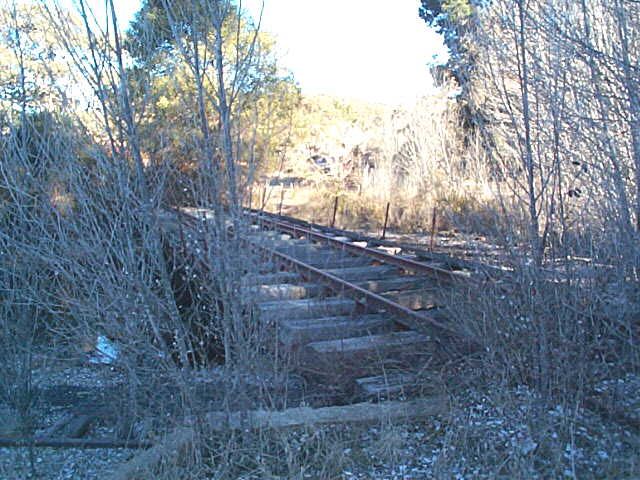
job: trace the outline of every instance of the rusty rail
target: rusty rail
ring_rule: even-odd
[[[473,344],[475,341],[471,337],[444,323],[431,314],[412,310],[384,297],[281,252],[245,237],[240,240],[260,251],[262,255],[275,257],[284,263],[297,270],[302,276],[319,281],[337,293],[346,294],[364,308],[376,307],[394,315],[394,321],[405,327],[430,334],[434,334],[434,329],[461,337]],[[468,282],[472,280],[467,277],[434,266],[395,256],[373,249],[352,244],[299,226],[253,214],[261,222],[265,222],[279,230],[294,235],[303,234],[314,240],[323,242],[333,247],[359,255],[364,255],[411,272],[426,274],[448,282]],[[178,210],[174,210],[180,217],[188,219],[189,223],[195,223],[198,219],[196,215]]]
[[[348,236],[354,241],[365,242],[369,245],[388,247],[398,247],[402,249],[414,252],[425,261],[431,261],[442,262],[457,269],[467,270],[481,276],[475,280],[480,283],[485,280],[494,281],[500,281],[505,279],[514,272],[510,270],[505,270],[489,265],[474,261],[462,259],[441,253],[437,253],[430,251],[419,245],[394,241],[385,240],[364,235],[360,233],[330,227],[283,215],[278,215],[274,213],[249,208],[245,210],[250,214],[280,219],[290,223],[317,231],[327,232],[332,234]]]
[[[434,331],[425,328],[425,324],[431,327],[457,335],[461,335],[458,331],[439,321],[432,315],[414,311],[396,303],[382,296],[294,258],[288,255],[255,242],[250,242],[252,246],[260,250],[264,254],[277,257],[283,262],[297,269],[302,276],[320,281],[332,290],[338,293],[344,293],[366,308],[368,306],[375,306],[397,316],[394,321],[408,328],[429,333]]]
[[[366,255],[386,264],[393,265],[408,271],[428,275],[435,278],[440,281],[452,282],[459,282],[463,284],[476,283],[474,279],[459,273],[449,271],[426,263],[420,262],[410,259],[400,257],[375,249],[358,245],[332,237],[320,232],[311,229],[258,214],[252,213],[252,215],[258,219],[261,224],[267,224],[276,229],[290,234],[294,236],[304,236],[312,240],[324,243],[356,255]]]

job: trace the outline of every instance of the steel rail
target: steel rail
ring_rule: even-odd
[[[472,343],[476,343],[471,337],[443,323],[430,314],[412,310],[382,296],[297,259],[246,237],[240,237],[241,241],[260,251],[263,255],[276,257],[284,263],[298,270],[301,275],[310,279],[316,279],[328,287],[334,292],[346,294],[355,301],[366,309],[375,306],[382,309],[395,316],[392,320],[405,327],[425,333],[432,334],[434,328],[466,339]],[[179,216],[185,217],[193,224],[199,219],[192,214],[176,210]],[[358,247],[344,242],[324,236],[329,239],[337,241],[339,246]],[[413,263],[423,268],[434,268],[405,259],[397,259]],[[366,248],[376,254],[386,255],[394,259],[392,255]],[[437,269],[448,274],[447,270]]]
[[[462,285],[481,286],[482,282],[475,278],[460,273],[454,272],[422,262],[397,256],[378,250],[369,247],[365,247],[335,238],[315,230],[311,227],[298,225],[281,219],[283,217],[268,212],[264,212],[253,209],[245,209],[249,214],[263,224],[268,224],[281,231],[294,235],[304,235],[313,240],[325,243],[356,255],[372,257],[381,262],[392,265],[415,273],[419,273],[434,277],[439,281],[454,282]],[[197,220],[195,214],[176,209],[175,213]]]
[[[370,245],[388,247],[398,247],[404,250],[415,252],[418,257],[422,257],[418,261],[431,261],[442,262],[461,269],[467,270],[483,276],[476,281],[488,280],[497,281],[505,280],[513,272],[508,270],[503,270],[493,266],[477,262],[454,257],[443,253],[438,253],[426,250],[418,244],[405,243],[396,241],[384,240],[355,232],[310,222],[285,215],[272,213],[264,210],[250,209],[246,208],[245,211],[253,215],[259,215],[271,218],[275,218],[310,229],[340,236],[349,236],[353,241],[364,242]]]
[[[464,284],[477,284],[475,279],[431,265],[413,260],[392,255],[385,252],[347,242],[307,228],[272,218],[265,217],[258,214],[251,214],[257,217],[259,222],[266,223],[279,230],[294,235],[304,235],[313,240],[325,243],[356,255],[364,255],[375,259],[384,263],[396,266],[402,269],[435,277],[437,280],[452,281]]]
[[[399,317],[392,320],[408,328],[427,333],[432,334],[425,324],[458,336],[463,335],[459,331],[439,321],[431,315],[409,309],[384,297],[313,266],[307,264],[293,257],[250,240],[244,239],[264,254],[277,257],[285,263],[297,269],[301,275],[309,280],[315,279],[320,281],[334,291],[338,293],[345,293],[351,298],[366,308],[376,306]]]

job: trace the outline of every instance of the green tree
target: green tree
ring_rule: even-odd
[[[33,4],[7,4],[0,7],[0,83],[0,111],[5,115],[10,115],[20,111],[53,110],[69,104],[70,100],[66,92],[69,79],[67,65],[62,59],[62,50],[56,44],[52,29],[38,6]]]
[[[440,25],[446,20],[454,23],[462,21],[470,17],[473,11],[471,0],[422,0],[420,10],[420,16],[426,21],[431,24]]]
[[[431,26],[437,29],[444,37],[446,43],[454,57],[462,51],[462,38],[465,34],[467,25],[477,9],[487,6],[491,0],[421,0],[421,5],[419,8],[419,14],[422,19]]]
[[[477,22],[473,21],[476,17],[479,10],[488,6],[492,0],[421,0],[421,5],[419,9],[419,15],[428,24],[442,34],[450,54],[447,64],[443,69],[456,80],[459,85],[463,87],[468,84],[475,66],[474,44],[469,39]]]
[[[215,65],[216,32],[212,28],[211,7],[202,2],[146,0],[128,31],[126,46],[136,62],[129,75],[139,98],[146,98],[148,105],[141,120],[144,141],[143,148],[151,163],[171,158],[181,174],[195,180],[207,162],[200,157],[208,150],[206,137],[221,138],[223,124],[219,108],[221,91]],[[222,26],[222,49],[224,60],[224,92],[234,123],[233,137],[238,139],[237,159],[242,179],[250,179],[257,167],[272,164],[276,153],[287,140],[292,113],[299,101],[299,91],[292,78],[279,67],[275,41],[269,34],[257,31],[252,21],[231,3]],[[176,183],[174,203],[189,202],[193,189]],[[214,155],[220,161],[221,144],[213,147]]]

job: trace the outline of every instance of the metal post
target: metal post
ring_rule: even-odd
[[[433,251],[436,226],[437,220],[437,207],[434,206],[432,216],[431,230],[430,247],[430,251]]]
[[[284,195],[285,190],[283,184],[281,187],[281,193],[279,206],[278,215],[281,216],[282,214],[282,210]]]
[[[262,194],[262,197],[260,210],[263,211],[265,210],[266,205],[266,201],[267,185],[265,184]]]
[[[386,206],[386,210],[384,224],[381,239],[384,240],[386,236],[386,232],[388,221],[389,212],[390,206],[390,202],[388,202]]]
[[[330,228],[334,228],[335,224],[336,217],[338,206],[339,197],[337,196],[336,196],[334,201],[334,205],[332,218],[330,226],[332,227]]]

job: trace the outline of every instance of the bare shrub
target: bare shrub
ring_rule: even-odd
[[[389,227],[402,231],[430,231],[435,208],[439,229],[453,228],[495,233],[495,217],[500,205],[495,199],[490,166],[487,162],[480,137],[465,138],[459,126],[463,118],[456,102],[453,85],[444,85],[439,93],[423,98],[414,108],[380,111],[371,123],[360,126],[359,135],[352,133],[356,143],[342,149],[338,164],[329,174],[309,173],[293,160],[290,167],[302,177],[311,177],[308,184],[296,187],[283,194],[289,212],[322,223],[330,223],[334,199],[339,197],[338,223],[345,228],[354,227],[372,229],[382,228],[386,211],[386,204],[390,203]],[[327,139],[319,140],[312,135],[299,141],[329,150]],[[268,196],[270,211],[279,211],[280,192],[275,191]]]
[[[174,32],[174,60],[183,62],[200,97],[200,106],[187,121],[198,123],[196,176],[164,158],[150,155],[141,132],[151,97],[144,94],[157,86],[154,76],[139,75],[128,61],[113,2],[108,2],[105,25],[85,1],[80,1],[77,12],[70,13],[57,4],[46,4],[32,13],[52,28],[51,49],[63,53],[67,63],[56,82],[76,82],[76,104],[55,103],[43,113],[34,113],[25,85],[4,108],[0,166],[0,263],[2,310],[2,358],[10,366],[0,374],[3,398],[27,417],[33,402],[30,383],[33,351],[37,347],[39,363],[56,360],[56,366],[84,364],[96,347],[96,338],[106,338],[118,347],[113,364],[125,376],[121,399],[120,434],[129,438],[145,422],[159,429],[196,413],[192,370],[222,364],[229,368],[224,391],[220,396],[220,406],[233,404],[245,387],[247,375],[236,374],[241,370],[271,368],[273,336],[251,317],[251,295],[240,290],[242,276],[256,269],[255,259],[240,240],[247,228],[240,207],[248,173],[239,163],[239,154],[252,146],[239,140],[237,119],[243,112],[244,95],[253,94],[254,80],[255,29],[230,53],[221,42],[247,26],[232,2],[201,2],[198,21],[203,35],[184,39],[181,30]],[[192,191],[191,201],[214,212],[203,219],[197,210],[195,226],[167,213],[177,185]],[[166,2],[162,9],[171,22],[183,4]],[[16,56],[23,80],[34,64],[21,63],[20,44],[16,44]],[[191,70],[203,50],[215,60],[203,62],[200,69]],[[188,47],[181,51],[185,41],[201,42],[195,52]],[[88,113],[75,107],[84,100],[94,107]],[[226,67],[231,60],[236,70],[229,77]],[[29,33],[16,28],[16,38]],[[181,21],[190,15],[190,10],[181,12]],[[153,47],[155,39],[146,37]]]

